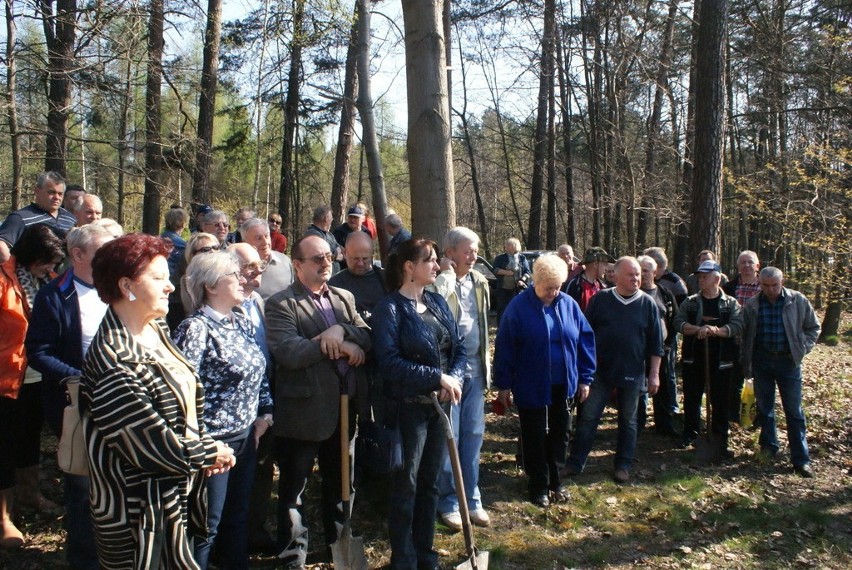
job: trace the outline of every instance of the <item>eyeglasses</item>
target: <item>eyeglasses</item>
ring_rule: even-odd
[[[267,223],[272,224],[280,225],[282,221],[271,219],[267,221],[269,222]]]
[[[311,261],[316,264],[319,265],[325,261],[330,263],[333,262],[334,258],[333,254],[329,253],[321,254],[306,258],[297,258],[301,261]]]
[[[229,227],[229,223],[227,222],[219,221],[221,222],[214,222],[207,224],[209,225],[217,227]]]
[[[258,275],[263,273],[268,267],[268,262],[264,261],[256,261],[254,262],[246,263],[241,266],[242,271],[247,273],[251,275]]]
[[[220,251],[220,246],[216,245],[212,245],[214,246],[206,246],[193,250],[193,254],[208,253],[216,251],[216,252]]]
[[[219,277],[220,279],[231,276],[234,276],[238,282],[243,278],[241,273],[239,272],[241,271],[234,271],[222,275]]]

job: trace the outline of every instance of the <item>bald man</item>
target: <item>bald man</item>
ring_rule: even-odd
[[[337,273],[330,279],[329,284],[346,290],[352,293],[355,298],[357,308],[362,317],[369,324],[373,308],[386,293],[383,270],[375,264],[373,259],[374,243],[369,234],[359,231],[350,233],[346,238],[344,256],[346,263],[346,268]]]

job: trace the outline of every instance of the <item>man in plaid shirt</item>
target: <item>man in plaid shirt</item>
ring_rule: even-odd
[[[746,377],[753,373],[757,407],[761,423],[760,445],[762,457],[772,459],[779,450],[774,409],[776,384],[780,393],[787,424],[788,445],[794,470],[803,477],[813,477],[806,438],[806,425],[802,404],[802,383],[801,364],[803,357],[813,348],[821,329],[811,304],[801,293],[783,287],[783,274],[777,267],[765,267],[759,274],[761,293],[747,300],[744,306],[745,323],[742,342],[741,359]]]

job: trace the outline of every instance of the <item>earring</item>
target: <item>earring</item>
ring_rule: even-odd
[[[132,291],[130,291],[128,296],[128,300],[131,302],[138,300]]]

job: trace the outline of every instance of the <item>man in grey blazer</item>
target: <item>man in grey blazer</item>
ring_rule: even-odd
[[[339,400],[342,390],[354,397],[356,368],[362,365],[370,345],[369,328],[358,313],[352,293],[328,285],[334,259],[327,242],[318,236],[307,235],[294,244],[292,251],[296,279],[291,286],[266,301],[267,342],[275,364],[275,410],[273,430],[276,437],[276,453],[280,467],[278,521],[279,556],[287,568],[302,568],[307,554],[307,526],[302,519],[303,491],[314,462],[318,458],[322,484],[322,515],[327,544],[332,544],[337,538],[336,523],[342,525],[340,472],[341,468]]]

